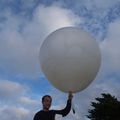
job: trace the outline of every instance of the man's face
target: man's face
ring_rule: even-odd
[[[49,110],[49,109],[51,105],[52,99],[49,97],[45,97],[43,101],[42,102],[44,111],[45,110]]]

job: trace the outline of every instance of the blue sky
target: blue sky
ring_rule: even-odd
[[[102,92],[110,93],[116,96],[120,101],[120,79],[120,54],[119,50],[120,42],[120,0],[80,0],[16,0],[0,0],[0,107],[0,116],[1,120],[32,120],[33,116],[38,110],[42,108],[40,103],[41,97],[45,94],[49,94],[53,96],[53,108],[57,109],[61,108],[66,104],[67,94],[61,92],[53,87],[46,79],[41,71],[39,63],[39,50],[41,44],[48,34],[59,28],[69,26],[74,26],[82,28],[89,32],[93,37],[95,37],[100,46],[102,58],[102,62],[100,70],[95,80],[83,91],[79,93],[75,94],[73,101],[76,112],[74,116],[72,112],[65,118],[60,117],[62,116],[57,116],[56,120],[71,120],[76,119],[87,120],[85,117],[90,106],[90,102],[96,97],[100,96]]]

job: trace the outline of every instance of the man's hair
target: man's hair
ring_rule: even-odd
[[[44,101],[45,97],[49,97],[51,100],[52,102],[52,97],[49,95],[44,95],[42,98],[42,103]]]

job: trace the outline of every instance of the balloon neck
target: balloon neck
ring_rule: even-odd
[[[72,108],[73,114],[75,114],[75,110],[76,109]]]

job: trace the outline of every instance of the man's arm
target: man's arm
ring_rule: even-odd
[[[64,109],[60,110],[54,110],[55,114],[60,114],[64,117],[65,116],[69,113],[71,109],[71,105],[72,99],[73,97],[72,92],[69,92],[67,103],[66,107]]]

